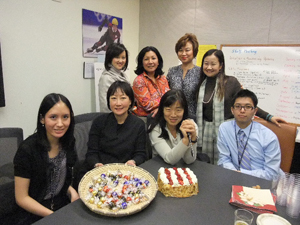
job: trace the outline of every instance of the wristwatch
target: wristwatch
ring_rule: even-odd
[[[195,140],[191,140],[191,143],[197,143],[198,137],[199,136],[196,136],[196,140],[194,141]]]

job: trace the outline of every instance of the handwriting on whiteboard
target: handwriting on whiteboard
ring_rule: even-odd
[[[287,121],[300,124],[300,46],[247,46],[223,46],[222,50],[225,57],[225,66],[226,74],[237,77],[243,87],[254,91],[258,97],[259,101],[259,107],[274,115],[285,118]]]

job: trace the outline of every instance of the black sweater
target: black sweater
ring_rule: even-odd
[[[129,114],[127,118],[123,124],[119,125],[113,113],[109,113],[101,115],[94,120],[89,134],[88,148],[86,156],[85,164],[88,170],[92,169],[96,163],[101,163],[105,164],[110,163],[125,163],[129,160],[134,159],[137,165],[138,165],[144,162],[146,158],[146,152],[145,148],[146,138],[145,124],[142,120],[131,114]]]
[[[22,142],[14,158],[14,175],[16,176],[30,179],[29,196],[41,203],[45,197],[47,186],[47,180],[50,175],[51,170],[51,166],[48,160],[48,151],[40,143],[38,139],[38,135],[35,133]],[[66,149],[67,165],[67,173],[65,182],[63,187],[60,193],[67,194],[67,191],[72,182],[73,175],[72,173],[73,167],[77,159],[77,155],[73,144],[68,151]]]

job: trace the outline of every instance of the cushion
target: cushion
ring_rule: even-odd
[[[8,214],[12,213],[13,212],[18,209],[18,207],[15,201],[14,185],[14,181],[11,181],[4,184],[0,185],[0,200],[1,198],[0,205],[0,219]]]

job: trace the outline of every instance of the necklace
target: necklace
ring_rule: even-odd
[[[204,100],[204,96],[203,98],[203,101],[201,101],[205,104],[209,103],[211,100],[215,92],[215,88],[214,91],[213,91],[211,96],[210,96],[209,100],[205,102]]]
[[[61,168],[62,162],[65,156],[64,152],[61,150],[61,146],[59,152],[57,156],[53,158],[49,158],[49,161],[52,165],[50,177],[50,185],[49,190],[51,198],[51,202],[50,209],[53,210],[54,210],[54,199],[58,186],[60,180],[61,172]]]

